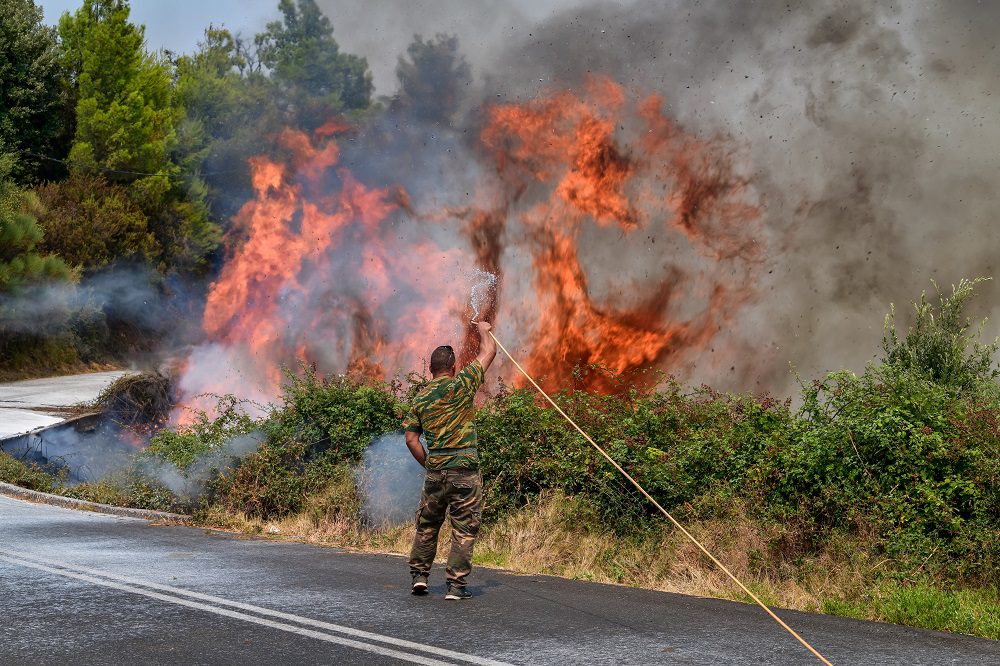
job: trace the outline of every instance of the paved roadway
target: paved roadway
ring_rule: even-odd
[[[110,371],[4,383],[0,383],[0,439],[27,432],[36,428],[60,422],[64,419],[51,412],[94,400],[102,390],[126,373],[122,371]],[[44,413],[33,411],[41,409]]]
[[[410,597],[401,557],[360,554],[302,544],[245,538],[193,528],[157,526],[141,521],[51,507],[0,497],[0,664],[342,664],[418,663],[423,664],[811,664],[817,662],[755,606],[553,578],[516,576],[481,568],[474,571],[471,602],[445,602],[440,570],[432,578],[432,596]],[[835,664],[999,664],[1000,642],[787,611],[781,615]]]

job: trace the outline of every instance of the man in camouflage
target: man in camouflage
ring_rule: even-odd
[[[447,511],[450,515],[452,542],[446,570],[448,590],[445,598],[449,600],[469,599],[471,595],[466,589],[476,535],[480,527],[482,486],[476,436],[474,398],[496,353],[496,343],[490,334],[491,326],[488,322],[477,322],[480,344],[478,357],[456,374],[456,357],[451,346],[440,346],[432,352],[430,366],[432,380],[416,396],[404,424],[406,443],[412,455],[427,470],[420,503],[416,516],[416,533],[409,562],[413,595],[427,594],[428,576],[436,554],[438,535]],[[419,438],[422,433],[425,439],[426,452]]]

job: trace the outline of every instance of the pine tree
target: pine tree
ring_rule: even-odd
[[[209,254],[219,245],[219,228],[210,221],[204,185],[196,175],[182,173],[179,162],[186,158],[178,143],[177,124],[183,117],[183,109],[174,104],[169,63],[146,52],[144,45],[144,27],[131,24],[128,0],[86,0],[76,14],[64,14],[59,25],[65,67],[70,73],[75,98],[76,128],[70,155],[71,168],[88,172],[101,172],[109,181],[125,184],[130,196],[148,218],[148,228],[158,241],[154,257],[160,271],[200,272],[207,269]]]
[[[13,167],[12,176],[22,184],[35,180],[50,165],[40,161],[39,156],[56,152],[64,118],[62,114],[61,73],[59,65],[55,30],[44,25],[42,11],[32,0],[0,0],[0,152],[19,152],[19,158]]]
[[[333,26],[313,0],[280,0],[279,7],[284,20],[269,23],[264,33],[258,35],[256,39],[261,63],[271,70],[271,77],[276,86],[279,100],[290,123],[302,129],[313,130],[337,114],[367,109],[370,105],[373,83],[365,58],[342,53],[333,35]]]
[[[63,260],[53,254],[43,255],[38,253],[36,249],[43,237],[43,232],[36,219],[26,209],[32,198],[20,189],[10,177],[16,167],[12,156],[0,156],[0,292],[15,293],[21,288],[44,280],[66,280],[73,276],[72,272]]]
[[[394,110],[405,109],[423,121],[449,126],[461,104],[463,94],[472,81],[471,68],[460,51],[457,36],[438,34],[435,39],[426,41],[418,34],[407,49],[407,58],[399,57],[396,72],[400,90],[393,102]]]

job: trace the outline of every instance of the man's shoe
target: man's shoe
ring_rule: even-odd
[[[413,576],[412,590],[411,591],[413,595],[426,595],[428,590],[428,579],[427,575],[418,574]]]
[[[464,600],[471,599],[473,595],[463,587],[453,585],[449,585],[447,593],[445,597],[446,600]]]

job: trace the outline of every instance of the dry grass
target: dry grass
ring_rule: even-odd
[[[630,540],[595,527],[590,519],[579,520],[582,509],[574,499],[551,493],[528,507],[482,530],[477,541],[475,559],[478,566],[498,567],[519,574],[544,574],[708,597],[749,601],[748,597],[692,545],[682,534],[666,525],[658,534]],[[745,519],[734,517],[688,526],[690,531],[766,603],[788,608],[821,611],[824,599],[860,593],[869,564],[864,557],[850,555],[851,548],[810,560],[782,561],[776,557],[773,544],[783,542],[782,526],[764,528]],[[412,526],[372,529],[363,527],[358,519],[358,504],[349,475],[334,481],[326,492],[313,497],[308,507],[298,514],[269,522],[214,510],[205,517],[208,525],[240,532],[379,553],[408,554],[413,534]],[[446,556],[450,542],[447,524],[440,535],[439,555]]]

